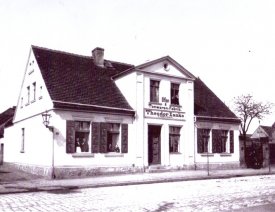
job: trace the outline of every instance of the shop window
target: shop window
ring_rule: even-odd
[[[119,137],[120,133],[120,124],[111,124],[110,122],[109,127],[109,128],[107,132],[107,152],[120,152],[120,141]]]
[[[224,153],[228,152],[227,144],[228,142],[228,131],[226,130],[222,130],[221,133],[221,152]]]
[[[90,151],[93,153],[104,153],[113,152],[128,153],[128,124],[117,124],[100,122],[93,122],[91,125],[90,122],[78,121],[70,121],[68,120],[66,124],[67,125],[66,136],[66,152],[69,153],[82,152],[86,152]],[[92,130],[90,134],[90,129]]]
[[[88,145],[90,130],[90,122],[79,121],[75,121],[75,142],[76,152],[88,152],[89,150],[89,143]]]
[[[84,152],[89,152],[89,142],[90,126],[90,122],[82,121],[67,121],[67,132],[66,137],[67,141],[66,150],[67,153]]]
[[[179,84],[173,83],[171,83],[171,89],[170,93],[171,93],[170,97],[171,101],[171,104],[178,105],[179,105]]]
[[[200,153],[208,153],[209,151],[209,139],[210,129],[197,129],[197,152]]]
[[[159,102],[159,83],[161,82],[154,80],[150,80],[150,102]]]
[[[178,153],[179,151],[180,137],[180,133],[181,127],[177,127],[171,126],[169,128],[169,152],[172,153]]]
[[[228,131],[226,130],[212,130],[212,152],[215,153],[225,153],[229,152],[228,137]]]

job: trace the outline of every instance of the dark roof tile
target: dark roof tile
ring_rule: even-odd
[[[32,46],[32,48],[51,98],[56,101],[69,102],[82,104],[93,105],[126,109],[132,109],[116,85],[114,81],[113,82],[110,77],[134,66],[126,64],[109,61],[106,60],[107,67],[101,68],[94,65],[92,57],[83,56]]]
[[[212,92],[205,84],[201,79],[197,78],[196,78],[194,82],[194,101],[195,103],[194,108],[195,112],[194,110],[195,115],[200,116],[216,117],[237,119],[236,115]]]

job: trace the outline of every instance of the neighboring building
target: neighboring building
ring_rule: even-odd
[[[259,161],[260,160],[263,167],[267,167],[269,164],[269,162],[274,165],[275,161],[275,123],[271,126],[267,126],[259,125],[259,126],[254,132],[251,136],[251,142],[248,143],[247,148],[248,156],[249,152],[253,151],[257,153],[254,157],[259,157]],[[250,158],[246,158],[248,159],[248,164],[250,164]]]
[[[105,173],[147,171],[153,168],[170,169],[185,169],[204,168],[208,163],[212,167],[230,168],[239,166],[239,152],[238,129],[240,121],[225,105],[200,79],[195,77],[177,62],[168,56],[137,66],[112,61],[104,59],[104,50],[100,48],[93,49],[92,56],[84,56],[32,46],[28,60],[12,128],[8,128],[5,137],[5,162],[12,164],[36,174],[51,175],[54,169],[54,175],[59,178],[99,174]],[[42,115],[47,112],[51,117],[49,125],[53,127],[53,132],[46,129],[42,122]]]
[[[4,144],[3,140],[4,136],[5,128],[12,126],[12,121],[14,116],[15,110],[15,106],[6,110],[0,114],[0,165],[4,164],[3,163],[3,159],[4,155],[3,156],[4,150]]]

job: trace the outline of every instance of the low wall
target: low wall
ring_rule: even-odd
[[[117,167],[108,167],[76,166],[60,166],[54,167],[54,175],[56,179],[62,179],[79,178],[95,176],[99,176],[121,174],[128,174],[150,172],[164,172],[186,170],[206,170],[208,167],[208,163],[198,163],[194,165],[172,166],[167,166],[157,165],[142,167],[129,166]],[[52,167],[42,166],[38,166],[25,164],[5,163],[6,165],[14,167],[22,171],[41,176],[43,176],[50,179],[52,176],[52,171],[53,171]],[[231,163],[229,164],[209,164],[209,169],[211,170],[232,169],[236,169],[240,168],[240,163]]]
[[[208,168],[209,165],[209,169],[216,170],[220,170],[233,169],[237,169],[241,168],[240,163],[238,162],[234,163],[208,163],[210,164],[204,163],[197,163],[195,164],[196,170],[204,170]]]

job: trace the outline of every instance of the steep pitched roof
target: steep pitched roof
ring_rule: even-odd
[[[49,92],[50,96],[54,103],[57,102],[56,106],[68,105],[74,104],[91,105],[95,107],[114,108],[132,111],[132,109],[116,85],[111,79],[112,76],[132,67],[132,65],[105,60],[106,67],[102,68],[95,65],[92,57],[84,56],[62,52],[34,46],[31,47],[33,51],[47,88]]]
[[[12,107],[6,110],[0,114],[0,137],[1,139],[4,135],[4,128],[12,125],[12,122],[16,107],[14,107],[16,106]]]
[[[231,120],[240,122],[239,120],[233,112],[215,95],[205,84],[200,78],[196,78],[194,82],[194,112],[196,116],[207,117],[216,118],[220,118],[231,119]]]
[[[260,126],[266,133],[269,137],[272,137],[272,133],[274,130],[275,129],[269,126],[265,126],[261,125]]]

